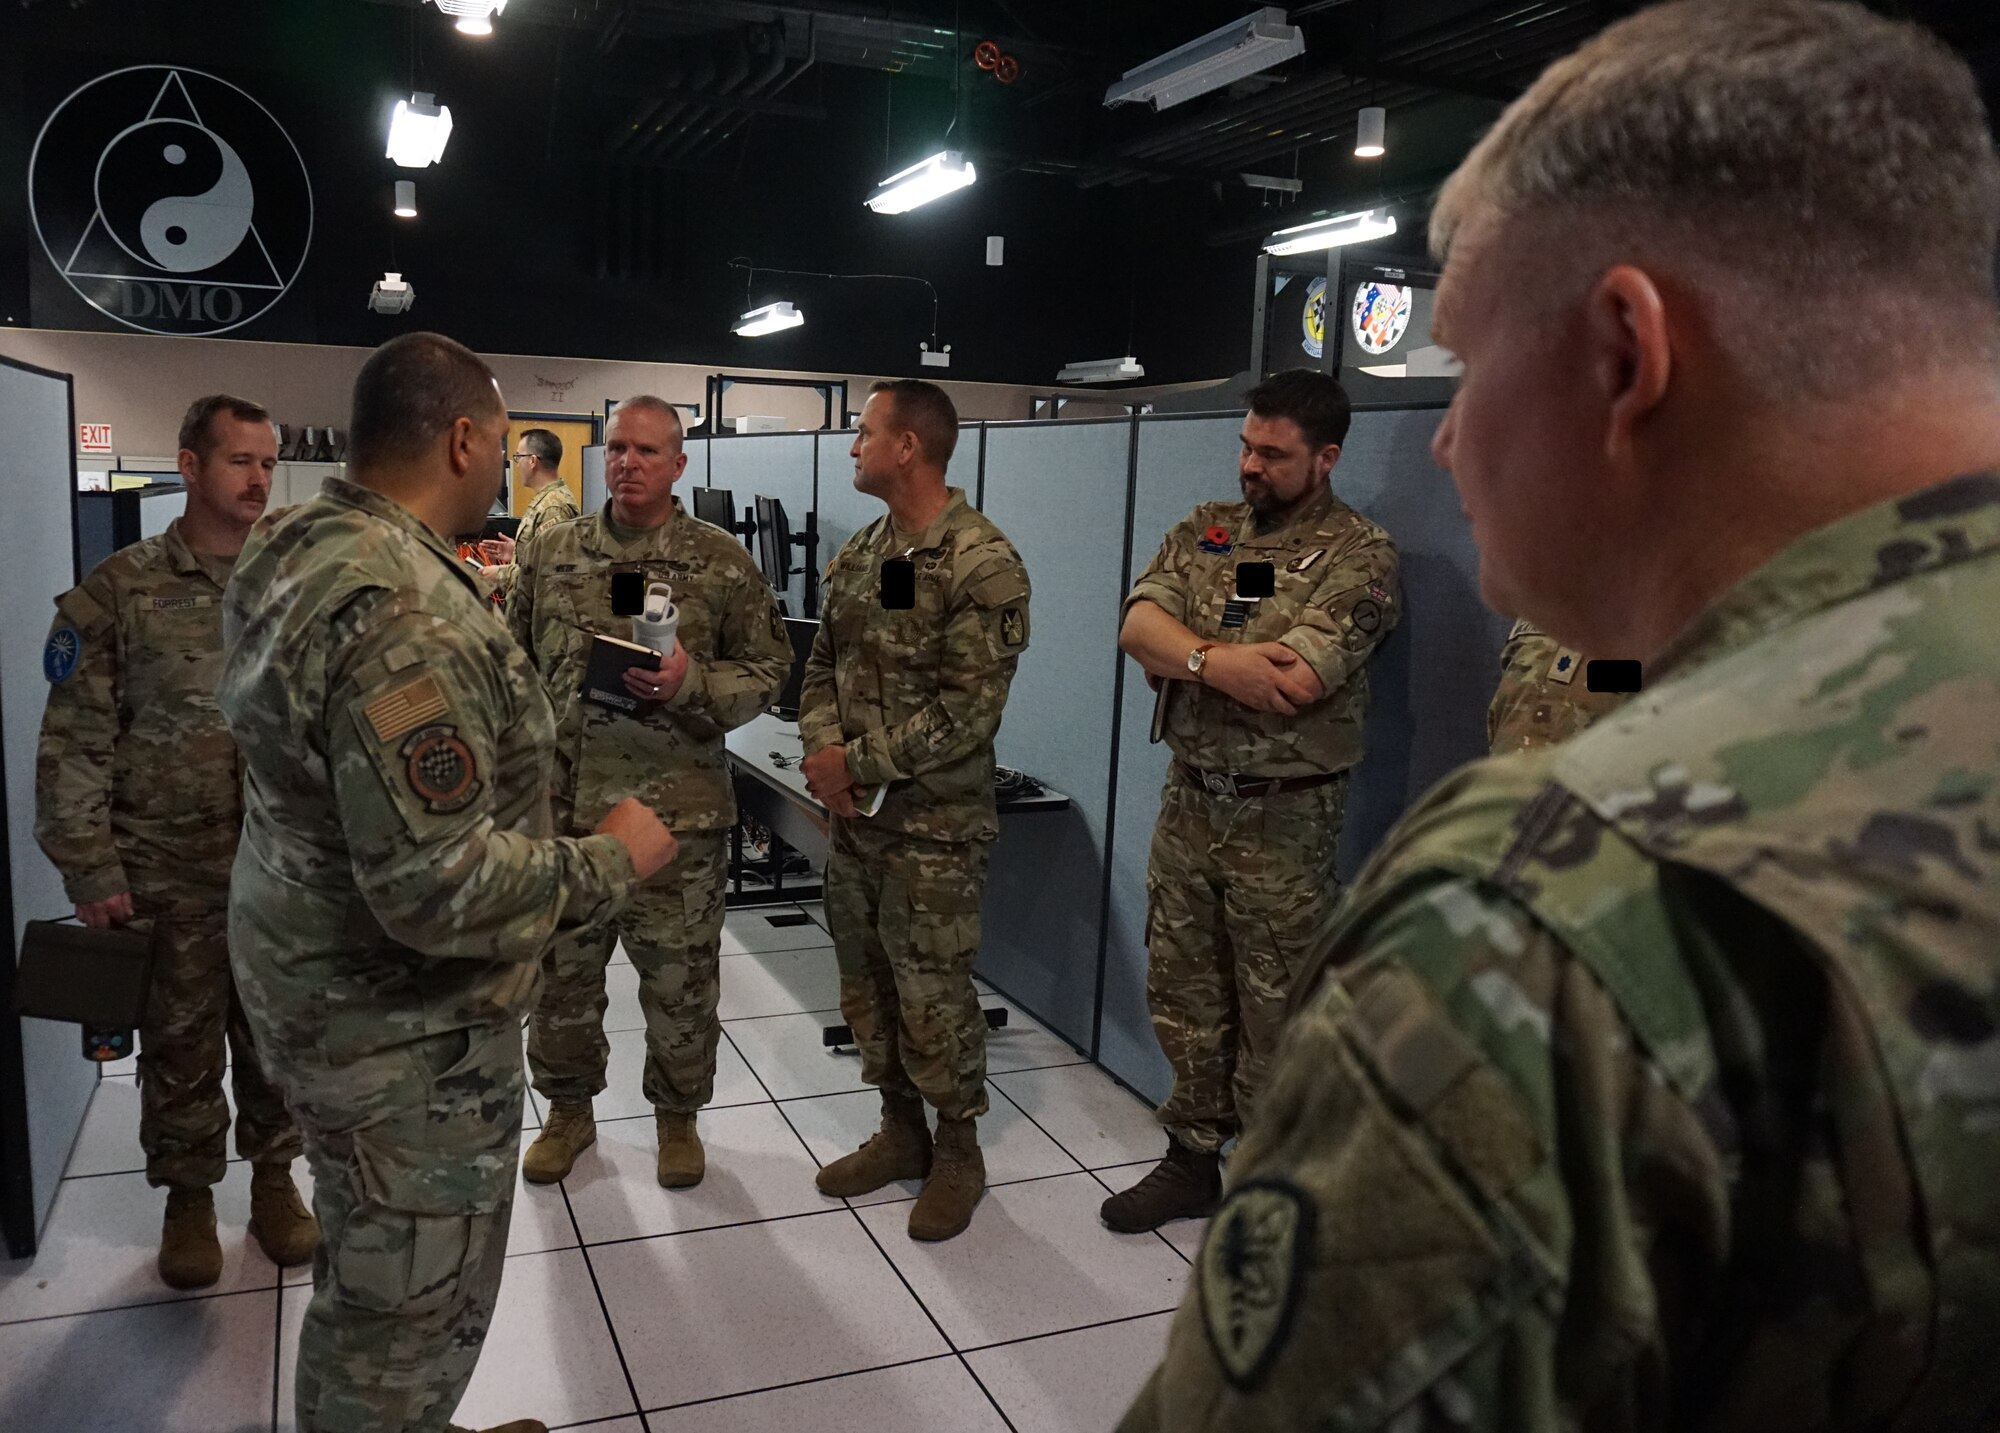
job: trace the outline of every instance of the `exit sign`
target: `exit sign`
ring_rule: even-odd
[[[109,454],[114,453],[112,424],[78,424],[78,444],[80,452]]]

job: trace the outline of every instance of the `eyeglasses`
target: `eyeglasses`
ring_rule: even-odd
[[[526,453],[516,453],[512,455],[512,461],[516,463],[533,459],[537,459],[537,455]]]

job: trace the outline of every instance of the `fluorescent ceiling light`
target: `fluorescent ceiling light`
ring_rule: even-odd
[[[416,93],[407,101],[398,101],[392,119],[386,156],[402,167],[423,168],[440,160],[453,127],[449,107],[436,104],[434,94]]]
[[[417,212],[414,180],[396,180],[394,187],[395,199],[393,212],[398,217],[415,217]]]
[[[1227,85],[1304,53],[1305,45],[1302,30],[1287,23],[1284,9],[1270,5],[1245,18],[1209,33],[1128,72],[1105,91],[1105,106],[1138,101],[1149,101],[1157,111]]]
[[[1384,211],[1370,210],[1335,217],[1277,231],[1264,240],[1263,248],[1266,253],[1278,256],[1314,251],[1391,236],[1398,232],[1395,219]]]
[[[1370,158],[1381,157],[1385,152],[1386,110],[1378,106],[1366,106],[1359,111],[1357,122],[1357,140],[1354,152],[1357,157]]]
[[[1133,356],[1125,356],[1120,358],[1070,363],[1058,372],[1057,382],[1116,382],[1144,377],[1145,371]]]
[[[491,19],[504,11],[508,0],[433,0],[439,10],[456,18],[456,28],[462,33],[472,36],[489,36],[493,31]]]
[[[732,327],[732,332],[740,336],[753,337],[762,336],[801,326],[805,323],[803,316],[791,301],[780,301],[745,312]]]
[[[975,166],[960,152],[942,151],[884,180],[866,200],[866,205],[881,215],[903,213],[973,184],[976,178]]]

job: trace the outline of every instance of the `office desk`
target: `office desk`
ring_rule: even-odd
[[[796,722],[763,713],[726,736],[726,744],[740,811],[757,819],[785,844],[823,867],[829,835],[829,813],[810,793],[797,765],[804,752]],[[1060,792],[1046,791],[1041,796],[1010,799],[997,804],[1001,816],[1066,811],[1071,800]],[[751,898],[810,900],[820,896],[818,882],[786,889],[774,866],[774,882],[769,893],[745,893],[738,878],[729,897],[731,904],[748,904]],[[734,864],[740,868],[741,855],[739,826]]]

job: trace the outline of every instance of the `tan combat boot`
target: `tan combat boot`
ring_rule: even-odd
[[[907,1223],[910,1238],[934,1242],[953,1238],[968,1226],[974,1209],[986,1188],[986,1171],[973,1119],[955,1120],[940,1118],[932,1167]]]
[[[530,1419],[522,1419],[513,1421],[484,1430],[471,1430],[455,1424],[449,1425],[448,1433],[549,1433],[546,1424],[538,1420]]]
[[[319,1242],[319,1230],[315,1218],[306,1208],[293,1181],[288,1164],[253,1165],[249,1232],[272,1262],[282,1267],[294,1267],[311,1262]]]
[[[932,1167],[932,1140],[921,1099],[884,1093],[881,1127],[854,1153],[841,1157],[819,1171],[815,1182],[822,1193],[839,1197],[855,1197],[875,1191],[897,1180],[925,1178]]]
[[[658,1139],[657,1182],[665,1188],[683,1188],[698,1185],[705,1174],[705,1152],[696,1131],[696,1114],[684,1114],[661,1110],[655,1114]]]
[[[1171,1220],[1212,1215],[1219,1201],[1221,1189],[1220,1157],[1216,1152],[1193,1150],[1170,1138],[1168,1150],[1161,1162],[1134,1186],[1105,1200],[1099,1211],[1104,1223],[1115,1231],[1131,1233],[1150,1231]]]
[[[577,1157],[596,1142],[593,1104],[586,1100],[578,1102],[559,1101],[552,1103],[547,1122],[524,1154],[522,1165],[523,1176],[529,1182],[543,1184],[560,1181],[569,1174]]]
[[[169,1188],[158,1263],[159,1276],[170,1288],[188,1290],[212,1286],[221,1277],[222,1263],[212,1191],[206,1188]]]

